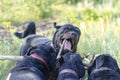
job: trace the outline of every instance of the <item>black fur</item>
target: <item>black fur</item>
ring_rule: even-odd
[[[115,59],[113,58],[108,54],[103,54],[99,56],[98,56],[94,61],[92,65],[88,70],[88,80],[120,80],[120,75],[119,68]]]
[[[43,36],[35,35],[31,35],[29,36],[28,36],[23,44],[20,49],[20,55],[22,56],[26,55],[26,54],[29,50],[30,49],[33,47],[34,47],[40,44],[45,44],[50,46],[51,42],[50,40]]]
[[[55,34],[54,35],[52,41],[53,39],[53,44],[56,50],[59,51],[60,47],[60,43],[59,45],[60,41],[56,39],[58,39],[59,36],[60,40],[65,39],[69,40],[69,39],[73,41],[74,41],[74,45],[72,45],[72,52],[76,52],[78,41],[79,43],[79,40],[81,33],[80,29],[75,26],[74,26],[70,24],[66,24],[61,26],[59,25],[60,26],[55,26],[56,30]],[[63,50],[63,53],[66,53],[66,50]]]
[[[52,42],[50,39],[49,39],[43,36],[36,35],[35,32],[35,24],[32,20],[29,24],[28,22],[28,25],[24,32],[22,33],[15,32],[15,36],[20,37],[18,38],[22,38],[27,37],[25,42],[22,46],[20,50],[20,55],[22,55],[22,56],[26,54],[27,50],[29,50],[29,48],[33,47],[39,44],[46,44],[51,45],[52,43],[52,48],[53,46],[57,54],[60,49],[60,47],[64,39],[68,39],[66,40],[69,41],[71,44],[71,51],[74,52],[75,52],[77,48],[77,44],[78,44],[81,33],[79,29],[79,28],[76,27],[70,24],[60,25],[56,25],[58,24],[54,23],[54,28],[56,28],[56,32],[54,34]],[[67,52],[69,52],[69,50],[63,49],[62,55],[63,54]]]
[[[70,50],[71,52],[75,52],[77,48],[77,44],[78,44],[81,33],[79,29],[79,28],[76,27],[70,24],[60,25],[56,25],[58,24],[54,23],[54,28],[56,28],[56,32],[54,33],[53,40],[51,40],[43,36],[37,35],[32,33],[35,33],[35,29],[32,29],[36,27],[36,26],[32,24],[36,24],[32,21],[29,23],[28,24],[27,28],[22,32],[24,33],[19,33],[22,35],[17,35],[15,34],[16,37],[22,38],[26,37],[26,39],[22,46],[21,45],[20,54],[22,56],[27,55],[28,51],[32,48],[30,47],[34,47],[40,44],[45,44],[53,47],[55,52],[56,52],[57,54],[60,49],[62,43],[64,39],[67,39],[68,43],[71,44],[70,48],[72,49]],[[67,52],[69,52],[69,50],[67,50],[63,48],[62,55]],[[53,79],[56,75],[56,72],[54,72],[50,74],[52,75],[50,76],[54,76]],[[53,75],[54,73],[55,75],[55,76]],[[17,31],[16,33],[18,33]],[[32,31],[34,32],[31,32]]]
[[[57,80],[78,80],[83,77],[85,73],[85,69],[82,62],[82,59],[79,54],[75,53],[77,54],[68,53],[66,54],[64,54],[63,57],[63,62],[60,68],[59,69]],[[74,74],[68,72],[61,74],[59,73],[64,70],[66,69],[69,69],[75,71],[75,73],[77,74],[77,78]]]
[[[27,27],[23,33],[16,32],[13,34],[19,38],[24,38],[29,35],[33,34],[37,34],[36,33],[35,23],[32,21],[30,21],[28,25],[26,25],[30,27]]]
[[[9,80],[48,80],[49,76],[49,74],[52,70],[53,72],[55,68],[55,64],[56,58],[55,60],[56,55],[53,48],[50,46],[44,44],[40,44],[42,45],[39,45],[36,47],[30,49],[29,53],[27,53],[29,56],[25,56],[25,57],[22,61],[18,61],[16,65],[10,72],[11,75],[9,76]],[[42,61],[31,56],[29,55],[35,54],[33,53],[37,53],[37,55],[42,57],[46,62],[48,66],[45,65],[43,61],[42,63]]]

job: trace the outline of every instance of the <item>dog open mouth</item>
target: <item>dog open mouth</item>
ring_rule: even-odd
[[[63,39],[60,41],[60,45],[61,47],[64,41],[65,40],[66,40],[63,47],[63,50],[72,51],[73,46],[74,42],[72,39]]]

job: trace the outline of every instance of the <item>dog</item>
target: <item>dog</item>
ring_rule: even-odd
[[[65,53],[67,54],[64,54],[62,58],[63,58],[62,64],[60,68],[59,68],[57,80],[79,80],[81,78],[85,75],[85,70],[84,66],[82,62],[82,59],[79,54],[75,53],[76,54],[69,53]]]
[[[117,61],[108,54],[101,54],[103,55],[99,55],[98,58],[97,56],[93,63],[88,69],[88,80],[120,80],[120,72],[119,68],[117,64]]]
[[[31,20],[28,24],[27,28],[25,29],[23,33],[16,32],[14,33],[16,37],[21,38],[25,38],[26,36],[25,44],[24,42],[20,50],[20,55],[22,56],[26,54],[27,50],[29,50],[30,47],[33,47],[37,45],[41,44],[45,43],[43,44],[51,45],[54,49],[56,52],[57,53],[58,53],[61,47],[61,45],[66,38],[66,41],[62,51],[62,55],[65,53],[70,51],[71,52],[76,52],[77,46],[78,43],[80,38],[81,32],[79,28],[71,24],[59,25],[56,24],[58,23],[54,23],[54,28],[56,28],[56,30],[54,34],[53,39],[51,40],[44,36],[36,35],[36,27],[34,22],[32,21]]]
[[[48,80],[49,78],[49,74],[52,70],[53,72],[55,68],[56,54],[54,51],[54,49],[50,46],[43,44],[41,44],[35,47],[31,48],[27,54],[29,56],[25,56],[23,60],[17,62],[15,67],[11,70],[6,80]]]

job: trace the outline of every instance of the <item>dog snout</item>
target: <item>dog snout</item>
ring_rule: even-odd
[[[62,36],[62,38],[67,39],[74,39],[79,35],[75,32],[69,32],[65,34]]]
[[[71,38],[76,38],[77,34],[75,33],[71,33]]]

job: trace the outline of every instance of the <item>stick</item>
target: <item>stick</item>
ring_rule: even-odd
[[[21,60],[25,57],[22,56],[0,56],[0,60]]]
[[[63,44],[62,44],[57,56],[57,59],[61,58],[61,53],[64,45],[66,41],[66,39],[64,39]]]
[[[87,57],[92,56],[92,58],[89,63],[87,63],[83,62],[83,65],[87,66],[85,67],[90,67],[93,63],[94,62],[95,54],[91,53],[86,54],[83,58],[84,59],[85,58],[89,58]]]

